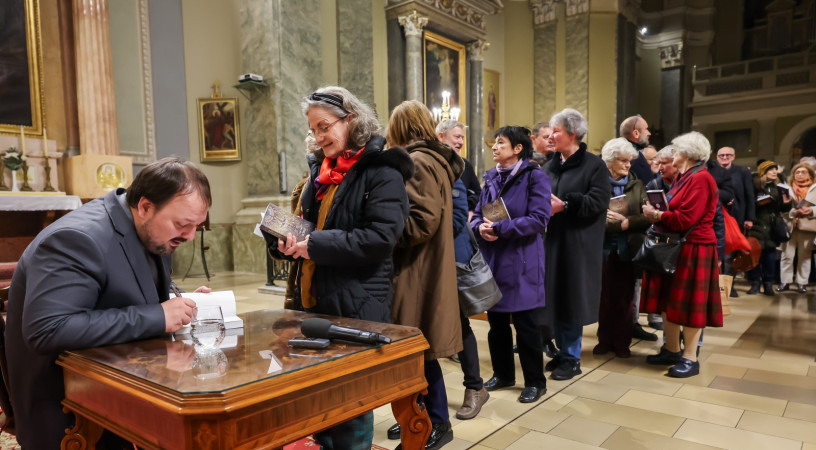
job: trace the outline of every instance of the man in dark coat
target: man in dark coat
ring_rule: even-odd
[[[559,380],[570,379],[581,373],[580,362],[582,327],[598,321],[601,284],[605,223],[611,188],[607,166],[599,157],[589,153],[582,140],[586,133],[586,121],[578,111],[566,108],[551,119],[552,133],[550,137],[558,154],[542,168],[551,178],[553,210],[545,241],[546,263],[545,277],[546,295],[549,302],[545,310],[553,318],[556,341],[560,352],[544,367],[552,372],[552,378]]]
[[[148,338],[175,331],[190,322],[195,304],[191,299],[176,297],[169,299],[171,254],[180,243],[194,238],[197,225],[205,220],[212,199],[206,176],[190,163],[173,158],[166,158],[150,164],[140,171],[127,190],[119,188],[67,215],[41,232],[22,255],[11,284],[6,334],[6,351],[18,442],[26,449],[58,449],[67,429],[74,425],[74,417],[62,412],[61,402],[65,397],[62,368],[55,363],[61,351],[101,346]],[[119,438],[106,432],[97,448],[124,445]]]
[[[646,183],[655,178],[650,165],[642,151],[648,146],[651,134],[648,128],[648,123],[639,115],[635,115],[627,118],[621,123],[619,131],[621,136],[629,141],[638,152],[638,157],[632,161],[630,171],[635,173],[639,179]]]
[[[722,201],[731,216],[735,218],[741,229],[750,231],[756,218],[756,210],[754,188],[751,173],[747,168],[733,164],[735,156],[735,150],[731,147],[721,147],[717,153],[717,160],[719,164],[726,172],[726,178],[730,178],[730,183],[733,189],[733,198],[731,202]],[[735,275],[731,262],[733,255],[727,255],[723,265],[723,274]],[[738,297],[737,290],[733,286],[730,295],[732,297]]]
[[[440,121],[435,130],[439,141],[451,147],[459,156],[464,143],[465,129],[466,127],[463,123],[450,119]],[[469,161],[463,157],[465,165],[464,171],[460,177],[467,191],[468,211],[472,213],[478,202],[481,192],[481,185],[473,167]]]

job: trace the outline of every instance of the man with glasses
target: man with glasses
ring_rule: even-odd
[[[729,178],[734,191],[734,200],[729,204],[724,204],[728,211],[737,221],[742,230],[752,229],[755,218],[755,200],[752,178],[748,168],[733,164],[735,157],[735,148],[725,146],[719,149],[717,153],[717,162],[728,173],[727,178]],[[732,258],[729,254],[725,259],[723,273],[727,274],[734,275],[733,269],[731,265]],[[731,297],[738,297],[736,289],[732,287]]]

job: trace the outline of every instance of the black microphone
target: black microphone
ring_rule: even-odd
[[[386,344],[391,343],[391,339],[378,333],[337,326],[327,319],[317,318],[310,318],[303,321],[301,328],[302,335],[312,338],[336,339],[372,345],[382,343]]]

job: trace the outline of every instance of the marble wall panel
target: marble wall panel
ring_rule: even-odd
[[[314,13],[320,9],[318,0],[256,2],[244,0],[241,7],[242,49],[243,71],[262,74],[270,84],[270,88],[251,102],[245,102],[242,115],[246,139],[246,156],[251,162],[247,181],[250,195],[278,194],[283,188],[290,189],[296,185],[306,168],[304,153],[305,145],[303,141],[308,125],[300,109],[300,100],[318,87],[322,75],[320,53],[320,16]],[[287,165],[285,186],[281,185],[279,173],[279,152],[285,153]]]
[[[207,248],[205,254],[208,269],[210,274],[223,271],[232,271],[234,267],[232,237],[233,225],[219,225],[204,233],[204,243]],[[173,270],[174,278],[180,279],[186,275],[204,275],[201,253],[202,232],[197,232],[194,241],[188,241],[179,246],[173,254]]]
[[[373,49],[372,0],[344,0],[337,3],[337,29],[339,80],[340,85],[346,88],[368,105],[374,106]]]
[[[255,224],[235,224],[232,235],[233,255],[234,261],[234,271],[239,272],[262,273],[266,273],[266,246],[262,239],[253,234]]]
[[[534,31],[534,117],[535,122],[546,121],[556,112],[556,34],[557,23],[553,21],[536,27]]]
[[[589,32],[589,15],[584,13],[568,17],[566,21],[566,52],[565,56],[566,66],[566,91],[565,95],[566,107],[573,108],[579,111],[586,117],[588,110],[588,92]]]

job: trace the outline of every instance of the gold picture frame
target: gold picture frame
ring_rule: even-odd
[[[234,97],[218,97],[216,98],[202,98],[197,100],[197,112],[199,127],[199,138],[200,156],[202,162],[241,161],[241,150],[238,105],[238,99]]]
[[[8,53],[0,56],[0,71],[9,74],[0,81],[0,105],[0,133],[19,134],[21,124],[24,128],[25,134],[41,136],[44,124],[43,109],[42,46],[39,7],[39,0],[7,0],[0,7],[0,14],[11,19],[0,33],[0,38],[6,43],[3,47]]]
[[[459,121],[465,123],[466,119],[466,52],[465,45],[428,31],[423,31],[424,98],[426,106],[430,109],[442,106],[442,91],[448,91],[451,95],[451,107],[460,109]]]

